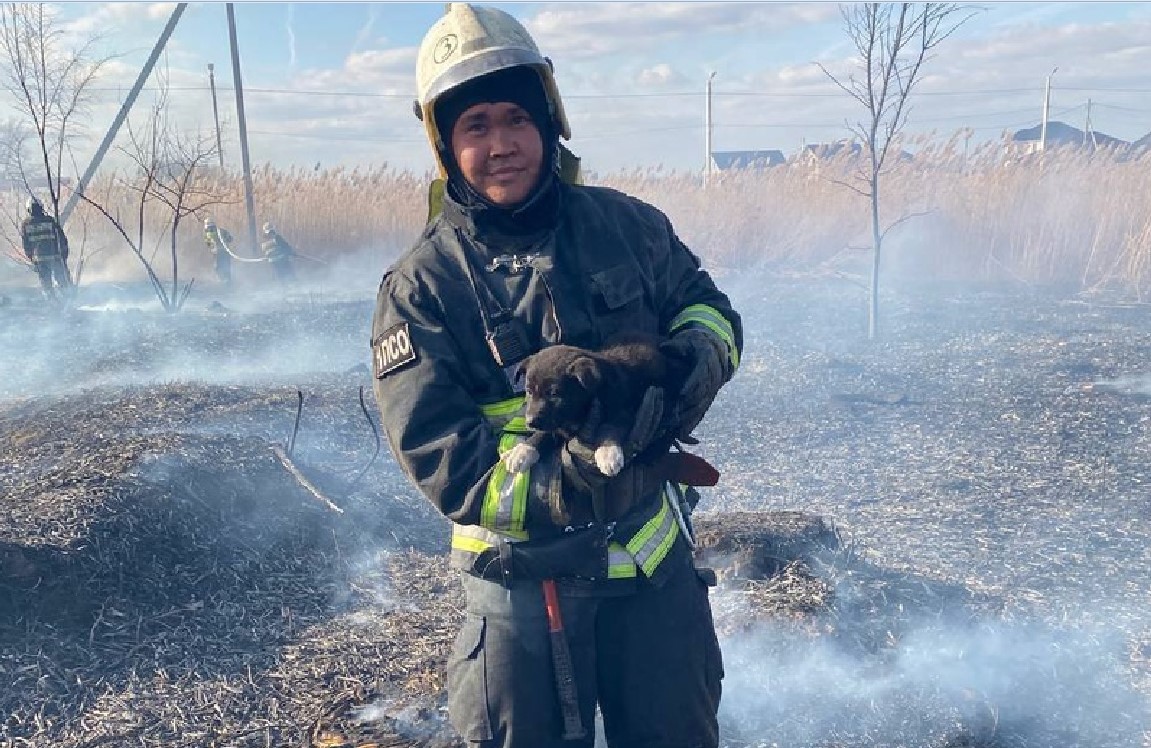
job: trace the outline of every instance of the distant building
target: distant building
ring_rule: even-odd
[[[739,150],[737,151],[711,151],[712,165],[719,170],[744,169],[761,169],[781,165],[787,162],[781,150]]]
[[[799,162],[813,164],[848,154],[852,156],[858,156],[862,154],[862,147],[858,142],[847,140],[842,140],[829,143],[805,144],[795,159]]]
[[[1110,148],[1123,151],[1130,146],[1128,142],[1094,130],[1084,131],[1061,121],[1049,121],[1047,125],[1046,140],[1046,148],[1069,146],[1093,150],[1103,148]],[[1042,137],[1042,123],[1032,127],[1016,131],[1010,138],[1009,150],[1015,155],[1025,155],[1039,151]]]

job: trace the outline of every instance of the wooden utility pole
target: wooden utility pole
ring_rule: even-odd
[[[176,5],[166,24],[139,73],[133,85],[86,169],[59,215],[59,223],[64,226],[76,205],[116,137],[119,129],[127,117],[161,53],[165,47],[188,4],[184,2]]]
[[[243,101],[242,80],[233,3],[226,3],[230,45],[239,130],[248,227],[249,245],[252,256],[258,256],[258,247],[256,221],[244,105]]]
[[[207,66],[208,71],[214,120],[216,145],[220,170],[222,176],[224,169],[224,163],[217,97],[214,75],[214,66],[211,62]]]

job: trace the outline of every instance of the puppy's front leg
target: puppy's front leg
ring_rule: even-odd
[[[625,462],[625,457],[621,445],[623,436],[618,428],[605,426],[601,428],[598,440],[600,444],[595,451],[594,456],[597,467],[602,474],[608,477],[613,477],[621,471]]]
[[[531,468],[539,460],[539,451],[547,436],[544,432],[534,432],[523,441],[518,443],[504,454],[501,459],[507,471],[514,474],[524,472]]]

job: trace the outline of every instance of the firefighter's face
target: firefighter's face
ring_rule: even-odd
[[[453,155],[463,175],[476,191],[499,206],[514,206],[526,200],[537,184],[543,162],[543,145],[539,131],[527,111],[517,104],[509,102],[478,103],[463,112],[454,124],[451,139]]]

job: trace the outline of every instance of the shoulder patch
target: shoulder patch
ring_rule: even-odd
[[[417,360],[417,353],[411,340],[408,322],[402,322],[393,326],[378,336],[372,347],[373,369],[375,378],[381,379],[388,374],[404,365]]]

